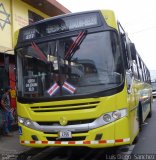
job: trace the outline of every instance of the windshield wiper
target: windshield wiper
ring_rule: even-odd
[[[32,42],[31,45],[34,50],[35,50],[39,57],[39,59],[46,63],[48,62],[46,57],[39,47],[37,45],[35,42]]]
[[[81,44],[85,37],[87,32],[85,31],[81,31],[83,32],[80,32],[75,40],[71,45],[65,54],[65,59],[70,60],[74,54],[75,49],[77,49],[80,44]]]

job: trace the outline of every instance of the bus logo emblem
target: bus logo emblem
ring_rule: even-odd
[[[61,117],[60,120],[60,124],[63,126],[67,125],[68,122],[66,118],[65,117]]]

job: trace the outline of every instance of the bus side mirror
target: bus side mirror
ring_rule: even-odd
[[[134,43],[130,43],[130,48],[132,60],[136,60],[136,49]]]

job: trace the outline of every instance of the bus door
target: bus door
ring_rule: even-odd
[[[122,47],[124,47],[123,50],[123,54],[125,62],[126,74],[127,92],[127,99],[129,107],[129,114],[130,128],[132,139],[137,134],[139,129],[138,114],[138,103],[137,105],[138,97],[137,99],[138,95],[136,94],[138,94],[136,85],[137,83],[134,75],[133,64],[131,49],[131,43],[126,34],[125,33],[123,37],[122,35]]]

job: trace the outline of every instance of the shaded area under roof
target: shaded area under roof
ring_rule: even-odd
[[[20,0],[30,5],[46,14],[51,17],[54,16],[67,13],[70,13],[70,11],[58,2],[55,0]]]

